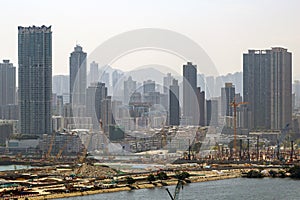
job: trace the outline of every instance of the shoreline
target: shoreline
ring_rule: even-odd
[[[185,184],[230,179],[243,177],[250,178],[273,177],[290,177],[294,172],[286,168],[270,168],[266,165],[266,170],[261,169],[261,166],[256,166],[244,168],[236,167],[238,168],[224,169],[205,169],[200,170],[196,168],[185,168],[161,171],[154,172],[148,172],[130,173],[108,177],[101,177],[101,174],[114,173],[110,168],[101,166],[93,166],[87,165],[80,168],[86,172],[82,175],[94,173],[97,177],[78,176],[73,179],[72,176],[74,169],[65,169],[49,168],[42,170],[41,168],[28,170],[13,171],[2,175],[10,184],[12,179],[18,184],[36,184],[31,187],[24,191],[31,192],[31,194],[24,195],[26,194],[21,195],[22,188],[15,187],[12,191],[18,191],[13,194],[6,191],[7,196],[3,196],[4,198],[11,199],[26,199],[31,200],[68,198],[107,193],[126,191],[130,191],[140,189],[145,189],[162,188],[168,186],[177,185],[179,177]],[[181,178],[182,177],[183,172],[188,172],[188,178]],[[169,177],[165,180],[159,180],[163,177]],[[149,178],[151,174],[157,178]],[[162,171],[166,175],[160,175]],[[61,176],[69,178],[61,178]],[[40,179],[36,177],[41,176]],[[28,182],[31,178],[32,180]]]
[[[30,200],[52,199],[63,198],[68,198],[80,196],[95,195],[95,194],[110,193],[115,192],[128,191],[142,189],[152,189],[157,187],[161,187],[175,185],[177,184],[177,179],[172,178],[172,179],[161,181],[154,181],[151,183],[147,183],[145,182],[132,184],[132,186],[126,185],[121,186],[114,188],[102,189],[86,191],[82,192],[62,193],[43,195],[38,196],[26,197]],[[198,174],[192,173],[193,175],[188,179],[191,182],[186,184],[211,181],[223,180],[228,179],[237,178],[241,177],[241,174],[239,170],[235,170],[224,174],[215,174],[207,176],[203,176]],[[18,199],[25,199],[25,197],[22,197]]]

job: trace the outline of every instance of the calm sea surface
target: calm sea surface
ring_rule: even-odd
[[[4,171],[13,170],[25,169],[32,168],[31,166],[23,165],[3,165],[1,166],[0,167],[0,171]]]
[[[260,199],[269,200],[300,200],[300,180],[294,180],[287,178],[284,179],[276,178],[252,179],[240,178],[230,179],[225,180],[196,183],[185,185],[183,190],[181,191],[179,199],[186,200],[235,200],[262,200]],[[100,194],[87,196],[74,197],[68,199],[83,200],[132,200],[159,200],[164,199],[169,200],[170,198],[164,188],[156,188],[154,189],[146,189],[113,193]],[[175,186],[168,186],[169,189],[173,194]]]

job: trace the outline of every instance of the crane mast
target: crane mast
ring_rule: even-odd
[[[54,142],[56,133],[54,131],[51,138],[51,140],[47,154],[45,156],[46,159],[50,159],[48,158],[50,157]]]
[[[237,138],[236,139],[237,135],[237,107],[241,106],[239,105],[249,104],[249,102],[236,102],[236,98],[235,97],[232,103],[231,101],[230,105],[233,107],[234,111],[233,109],[234,114],[233,112],[234,116],[233,114],[234,126],[234,149],[236,152],[237,146],[237,140],[236,142]]]

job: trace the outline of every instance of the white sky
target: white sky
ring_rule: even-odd
[[[104,41],[117,34],[139,28],[159,28],[172,30],[187,36],[199,44],[207,53],[215,64],[220,74],[225,74],[237,71],[242,71],[242,53],[250,49],[268,49],[275,46],[286,47],[293,55],[293,79],[300,79],[300,26],[299,22],[300,16],[300,1],[294,0],[254,0],[250,1],[218,0],[146,0],[108,0],[82,1],[72,0],[32,1],[28,0],[24,1],[2,0],[0,4],[0,23],[1,27],[0,48],[0,59],[10,59],[17,67],[17,26],[46,25],[52,25],[53,36],[53,74],[68,74],[69,69],[68,65],[70,53],[73,49],[77,41],[88,54]],[[144,65],[157,60],[152,56],[150,60],[143,60],[141,56],[131,56],[131,62],[128,58],[116,63],[126,69],[127,65],[137,64]],[[163,55],[159,55],[159,60],[163,59]],[[181,62],[177,59],[176,63]]]

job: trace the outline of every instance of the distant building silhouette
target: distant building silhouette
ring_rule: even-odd
[[[112,74],[112,87],[115,88],[119,83],[118,82],[122,76],[123,74],[122,73],[117,71],[116,69]]]
[[[101,117],[101,101],[107,97],[107,87],[105,87],[105,83],[101,83],[99,82],[97,83],[92,83],[86,90],[86,111],[87,117],[92,117],[93,129],[99,129],[99,124]]]
[[[137,84],[135,80],[134,82],[131,76],[129,76],[127,80],[124,81],[124,104],[128,104],[131,98],[131,96],[135,91],[137,87]]]
[[[298,80],[297,79],[294,83],[294,87],[295,99],[295,107],[299,109],[300,107],[300,81]]]
[[[92,84],[90,83],[95,83],[99,81],[99,69],[98,62],[97,64],[94,60],[91,64],[90,62],[89,78],[89,82],[88,85]]]
[[[16,90],[16,69],[13,65],[13,64],[8,61],[10,60],[3,60],[3,63],[0,63],[0,106],[11,104],[15,104]]]
[[[100,82],[105,83],[105,84],[109,89],[110,85],[110,76],[109,72],[103,71],[101,72],[100,73]]]
[[[206,125],[205,122],[205,102],[206,104],[205,99],[205,92],[200,90],[202,89],[199,86],[197,89],[197,94],[198,106],[199,114],[198,112],[199,118],[199,123],[195,125],[205,126]]]
[[[101,118],[101,112],[102,114],[101,108],[101,104],[102,100],[106,99],[107,95],[107,88],[104,83],[97,82],[99,83],[91,83],[91,85],[87,88],[86,101],[86,111],[87,117],[92,117],[93,129],[99,130],[99,122]]]
[[[163,92],[164,94],[168,94],[170,85],[172,85],[173,79],[174,79],[172,75],[170,74],[172,73],[167,73],[167,76],[163,77]]]
[[[216,100],[206,100],[206,126],[218,126],[218,101]]]
[[[169,88],[169,121],[169,125],[180,125],[180,113],[179,96],[179,89],[178,80],[173,79],[172,83]]]
[[[104,131],[107,132],[109,128],[109,126],[114,124],[112,108],[112,103],[111,96],[107,96],[106,98],[101,101],[101,119],[103,126]]]
[[[215,78],[212,76],[207,76],[205,79],[206,85],[205,83],[205,87],[202,87],[206,94],[208,99],[212,99],[211,98],[216,96],[215,91],[216,90],[215,86],[216,88],[215,83]]]
[[[143,93],[144,95],[151,92],[155,92],[155,81],[149,80],[145,81],[143,83]]]
[[[70,85],[69,75],[56,75],[52,77],[52,89],[53,93],[56,93],[58,95],[69,94],[70,90],[70,88],[69,83]]]
[[[233,108],[230,104],[234,101],[235,97],[235,86],[231,83],[225,83],[225,87],[221,88],[221,115],[224,116],[233,116]]]

